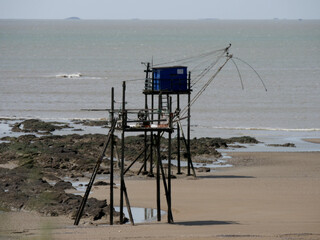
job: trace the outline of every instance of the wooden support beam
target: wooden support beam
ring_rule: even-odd
[[[123,185],[123,190],[125,198],[127,209],[129,214],[129,218],[132,225],[134,225],[134,221],[132,213],[130,204],[128,195],[126,187],[124,180],[123,178],[121,185]]]
[[[129,170],[140,157],[144,154],[146,149],[143,149],[136,158],[135,160],[131,162],[131,163],[124,172],[124,176],[127,172],[128,170],[129,172]],[[148,149],[149,145],[147,145],[147,147]]]
[[[115,149],[115,152],[117,160],[117,164],[119,169],[121,168],[121,160],[118,149],[117,144],[114,145]]]
[[[137,175],[139,175],[144,167],[147,165],[147,162],[146,160],[139,170]],[[146,159],[147,160],[149,159],[150,155],[151,154],[149,154]]]
[[[188,162],[190,162],[190,165],[193,172],[193,176],[196,177],[195,169],[194,168],[191,157],[190,147],[188,147],[188,143],[184,135],[184,134],[181,123],[182,122],[178,121],[178,124],[181,130],[183,142],[184,142],[187,152]]]
[[[169,205],[170,199],[170,193],[168,189],[168,184],[167,186],[166,178],[163,166],[162,161],[160,161],[160,168],[163,182],[165,193],[166,198],[168,207],[168,223],[169,223],[173,222],[173,218],[172,214],[171,207],[169,209],[170,203]],[[162,157],[161,156],[159,149],[157,149],[158,158]],[[160,139],[158,139],[158,143],[160,146]],[[169,179],[169,174],[168,177]]]

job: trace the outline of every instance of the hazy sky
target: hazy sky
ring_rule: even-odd
[[[208,18],[231,19],[270,19],[277,18],[296,19],[300,18],[305,19],[320,19],[320,0],[160,0],[77,0],[0,0],[0,19],[10,19],[14,18],[23,19],[63,19],[68,17],[75,16],[85,19],[130,19],[134,18],[145,19],[195,19]]]

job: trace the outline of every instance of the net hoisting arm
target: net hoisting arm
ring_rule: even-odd
[[[180,116],[182,117],[187,113],[188,109],[189,108],[194,104],[201,95],[207,88],[212,82],[219,73],[227,63],[231,58],[232,60],[233,55],[229,54],[227,54],[225,62],[223,63],[215,73],[214,75],[209,78],[209,79],[204,85],[193,98],[190,103],[191,104],[187,106],[181,111]]]

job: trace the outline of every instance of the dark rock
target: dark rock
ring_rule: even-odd
[[[269,144],[266,146],[277,147],[296,147],[295,144],[291,143],[286,143],[284,144]]]
[[[82,129],[74,129],[71,131],[85,131]]]
[[[245,146],[237,145],[229,145],[230,148],[247,148]]]
[[[96,220],[94,221],[99,220],[102,218],[102,217],[106,215],[106,214],[103,209],[99,208],[101,209],[97,209],[95,213],[93,215],[93,220]]]
[[[209,168],[203,167],[199,167],[201,168],[198,168],[198,172],[209,172],[212,170]]]
[[[99,181],[93,184],[95,186],[106,186],[111,184],[108,183],[103,181]]]
[[[54,186],[56,188],[63,189],[61,190],[71,189],[75,189],[72,185],[72,183],[70,182],[61,181],[57,182]]]
[[[87,126],[104,126],[108,125],[108,121],[100,120],[74,120],[76,121],[72,121],[76,124],[81,124]]]
[[[242,137],[234,137],[227,139],[227,143],[237,143],[235,142],[239,143],[248,144],[250,143],[251,144],[255,144],[259,143],[259,141],[252,137],[248,136],[244,136]]]

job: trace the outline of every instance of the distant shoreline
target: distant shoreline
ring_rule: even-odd
[[[303,139],[303,140],[311,143],[320,144],[320,138],[314,138],[310,139]]]

